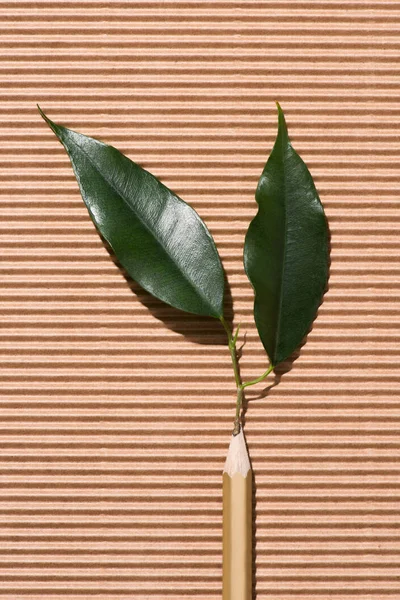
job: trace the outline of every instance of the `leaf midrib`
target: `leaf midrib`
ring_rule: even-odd
[[[274,358],[276,358],[277,353],[278,349],[281,326],[282,322],[283,290],[284,284],[284,276],[286,264],[287,236],[287,222],[286,197],[286,183],[284,152],[283,143],[282,139],[282,149],[281,147],[282,155],[283,189],[284,207],[284,234],[283,238],[284,242],[283,247],[283,251],[280,286],[278,315],[276,332],[276,336],[274,352]],[[290,143],[287,144],[290,146]]]

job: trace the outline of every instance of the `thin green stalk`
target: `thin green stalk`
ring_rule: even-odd
[[[264,379],[271,373],[274,368],[274,366],[270,364],[267,370],[259,377],[251,381],[242,383],[242,387],[244,388],[249,386],[254,385],[260,382]]]
[[[249,386],[254,385],[260,382],[270,374],[274,368],[274,365],[269,365],[268,369],[259,377],[248,382],[241,382],[236,344],[238,337],[240,326],[239,324],[234,336],[223,316],[220,320],[227,334],[228,342],[228,347],[230,352],[237,392],[235,421],[233,435],[237,435],[240,430],[240,412],[242,407],[244,395],[244,389]]]
[[[236,410],[234,426],[234,435],[235,435],[240,432],[240,412],[242,407],[244,396],[243,386],[242,385],[237,388],[237,393]]]
[[[221,317],[221,321],[224,328],[227,334],[228,340],[228,345],[230,352],[234,374],[237,389],[241,386],[241,382],[237,355],[236,344],[237,337],[236,334],[233,337],[228,325],[223,317]]]

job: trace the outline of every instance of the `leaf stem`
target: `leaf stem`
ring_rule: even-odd
[[[240,431],[240,413],[243,403],[244,393],[244,389],[249,386],[254,385],[260,382],[270,374],[274,368],[274,365],[270,364],[267,370],[259,377],[248,382],[242,382],[241,380],[239,367],[238,356],[236,345],[240,328],[240,322],[233,336],[229,326],[223,316],[220,319],[220,320],[226,332],[228,340],[228,347],[230,352],[237,392],[236,410],[233,435],[237,435]]]
[[[249,386],[254,385],[260,382],[268,376],[272,371],[274,369],[274,365],[270,364],[267,370],[259,377],[251,381],[242,383],[242,387],[244,388]]]
[[[236,386],[238,389],[241,385],[241,381],[240,377],[238,360],[236,346],[237,335],[237,331],[233,337],[229,327],[224,318],[225,317],[221,317],[221,322],[227,334],[228,340],[228,345],[230,352],[234,374]],[[240,324],[238,328],[239,330]]]

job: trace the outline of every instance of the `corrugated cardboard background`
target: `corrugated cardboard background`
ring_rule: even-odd
[[[310,167],[326,209],[332,236],[330,288],[302,354],[265,396],[262,385],[249,391],[246,431],[257,482],[257,598],[287,600],[400,599],[399,465],[400,251],[400,147],[400,2],[394,1],[165,1],[37,1],[0,2],[1,210],[0,338],[1,388],[0,465],[0,597],[9,600],[114,599],[218,599],[221,593],[221,473],[233,419],[235,396],[229,355],[218,323],[187,316],[162,305],[125,280],[102,245],[84,207],[66,155],[35,109],[36,101],[56,121],[113,144],[154,173],[196,208],[214,234],[229,278],[236,319],[247,333],[241,364],[245,379],[258,376],[267,365],[252,322],[252,292],[241,262],[243,235],[255,211],[254,189],[277,132],[274,100],[279,100],[286,113],[293,143]]]

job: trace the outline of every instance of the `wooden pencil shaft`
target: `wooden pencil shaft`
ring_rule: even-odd
[[[224,471],[223,478],[223,600],[251,600],[252,596],[252,473],[250,469],[245,477],[240,473],[235,473],[232,477]]]

